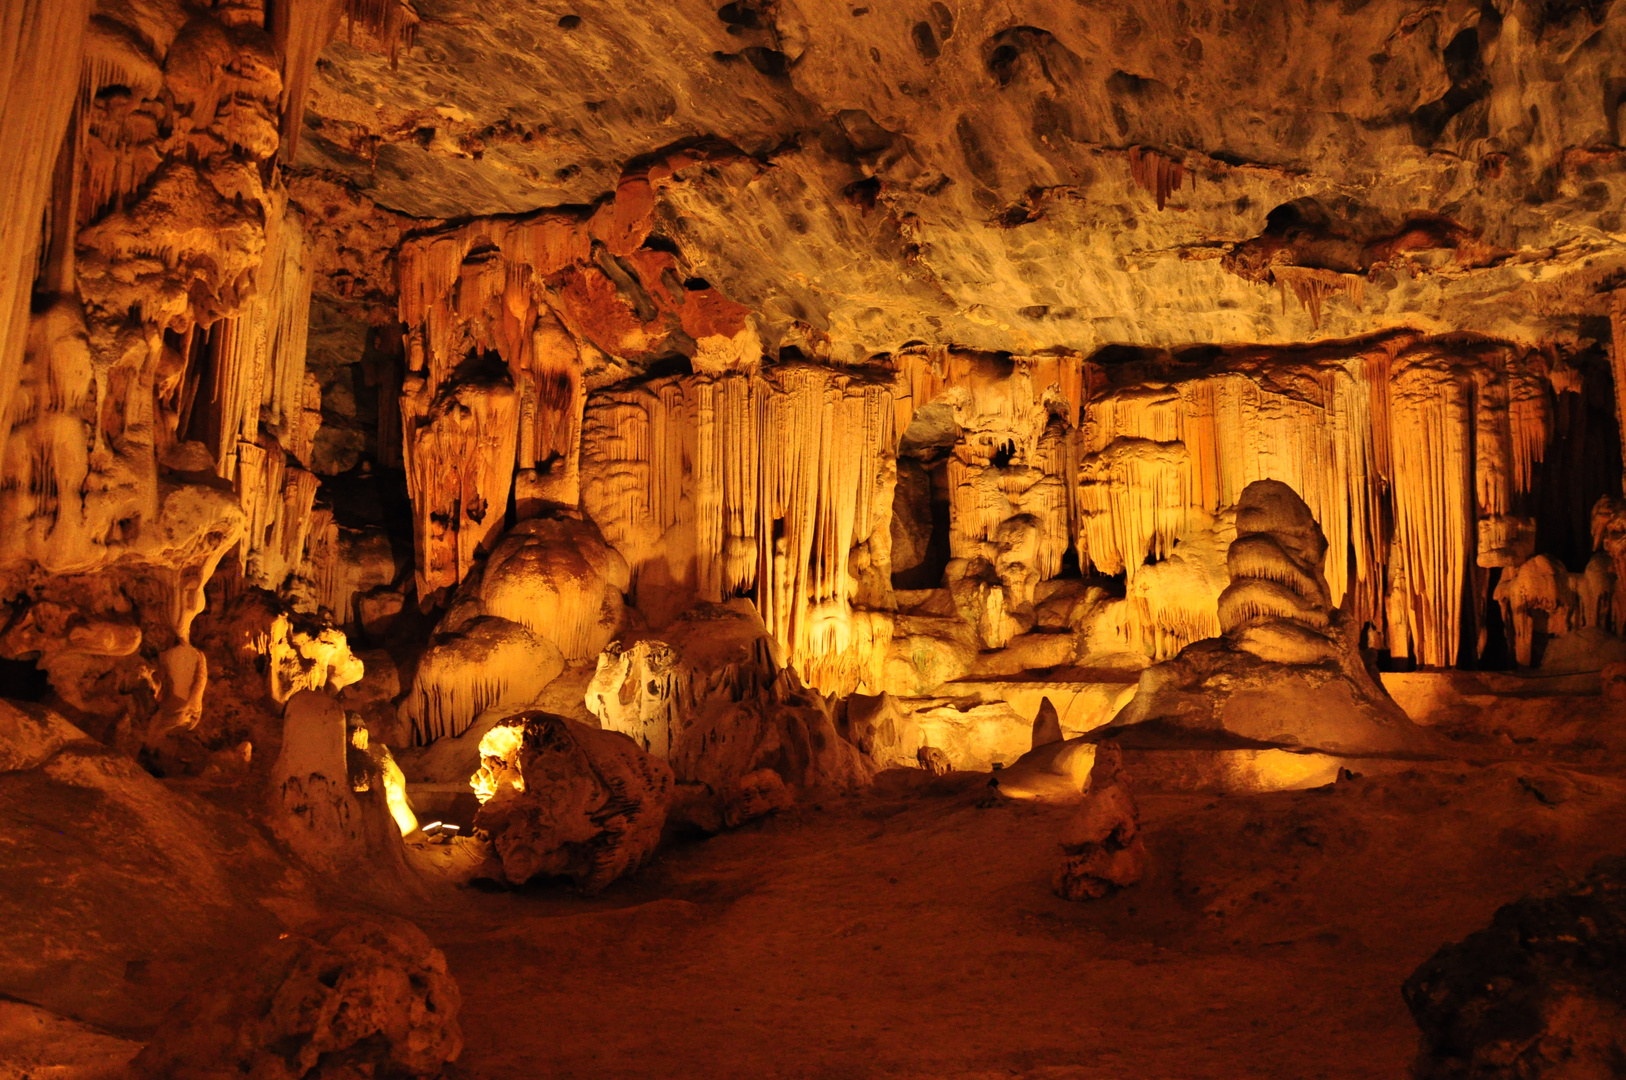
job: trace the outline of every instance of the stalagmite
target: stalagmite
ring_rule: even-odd
[[[1138,882],[1145,875],[1147,856],[1138,818],[1138,810],[1123,769],[1121,749],[1109,741],[1096,749],[1083,802],[1064,828],[1061,844],[1065,858],[1053,877],[1052,890],[1066,900],[1097,899]]]
[[[1078,492],[1078,546],[1082,557],[1105,573],[1125,572],[1133,593],[1145,559],[1164,560],[1177,536],[1234,503],[1244,485],[1260,478],[1281,478],[1301,493],[1330,540],[1322,569],[1335,607],[1350,593],[1354,615],[1399,656],[1413,649],[1424,664],[1446,665],[1456,660],[1464,586],[1477,567],[1515,565],[1528,556],[1532,533],[1518,511],[1553,432],[1544,360],[1537,354],[1478,344],[1463,353],[1400,339],[1353,352],[1327,348],[1293,366],[1269,368],[1245,354],[1173,385],[1128,378],[1086,404]]]
[[[612,644],[601,656],[586,693],[586,705],[606,729],[624,733],[650,753],[670,763],[687,805],[683,815],[693,824],[715,828],[718,822],[733,825],[768,809],[782,807],[809,793],[840,794],[867,786],[871,775],[855,747],[837,733],[825,701],[804,692],[775,659],[776,647],[750,602],[738,598],[721,605],[699,604],[659,634]]]
[[[1217,603],[1223,635],[1187,646],[1173,659],[1152,665],[1141,674],[1138,691],[1104,730],[1123,746],[1189,749],[1284,747],[1298,753],[1350,755],[1408,755],[1426,752],[1430,740],[1393,701],[1368,670],[1359,651],[1358,631],[1344,611],[1332,609],[1322,568],[1328,542],[1304,501],[1286,484],[1265,479],[1246,486],[1237,503],[1236,537],[1226,557],[1231,581]]]
[[[1550,637],[1562,636],[1581,625],[1580,600],[1571,587],[1569,574],[1551,557],[1543,555],[1531,559],[1503,579],[1496,589],[1495,598],[1504,608],[1504,623],[1510,630],[1514,640],[1516,661],[1522,666],[1532,666],[1538,633]]]

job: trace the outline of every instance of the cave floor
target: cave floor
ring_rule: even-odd
[[[1401,774],[1355,778],[1321,790],[1240,797],[1144,794],[1139,800],[1152,869],[1142,884],[1097,903],[1065,903],[1048,889],[1066,807],[990,801],[985,777],[886,773],[872,792],[791,811],[731,833],[666,849],[638,875],[589,900],[552,885],[505,893],[468,892],[425,924],[463,988],[467,1046],[456,1075],[493,1080],[525,1077],[738,1077],[1346,1078],[1404,1077],[1418,1039],[1400,994],[1401,981],[1440,945],[1483,926],[1498,905],[1584,869],[1626,837],[1626,783],[1614,755],[1595,750],[1550,756],[1532,745],[1490,764],[1430,763]]]

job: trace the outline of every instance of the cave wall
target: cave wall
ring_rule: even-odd
[[[8,156],[0,183],[15,209],[0,235],[0,426],[6,433],[0,540],[4,655],[37,660],[80,708],[112,695],[199,704],[206,679],[189,632],[212,576],[225,599],[259,588],[296,613],[378,641],[454,609],[516,522],[581,516],[626,566],[626,627],[658,631],[696,604],[748,597],[788,667],[824,693],[930,693],[955,676],[1048,669],[1119,654],[1157,660],[1214,633],[1236,498],[1256,478],[1289,482],[1328,532],[1324,577],[1378,651],[1426,665],[1474,664],[1496,649],[1489,626],[1562,609],[1566,628],[1620,628],[1626,539],[1616,456],[1626,400],[1620,5],[1373,3],[1354,11],[1298,3],[1245,13],[1215,2],[1150,13],[1133,6],[935,4],[871,10],[811,1],[573,12],[536,0],[485,13],[466,3],[103,1],[14,7],[0,40]],[[949,510],[943,576],[893,586],[899,451],[930,464]],[[921,417],[938,431],[911,447]]]

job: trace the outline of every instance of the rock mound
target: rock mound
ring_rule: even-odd
[[[1249,484],[1237,506],[1237,534],[1226,559],[1231,581],[1219,598],[1220,637],[1193,643],[1172,659],[1145,669],[1134,697],[1105,730],[1126,746],[1283,748],[1353,756],[1425,755],[1433,744],[1378,683],[1359,654],[1359,626],[1332,606],[1321,567],[1328,543],[1304,502],[1285,484],[1267,480]]]
[[[462,996],[439,951],[418,928],[398,919],[381,919],[362,922],[332,922],[287,934],[261,951],[255,961],[190,994],[169,1015],[131,1066],[135,1080],[225,1080],[249,1076],[266,1080],[326,1080],[362,1076],[423,1079],[440,1075],[445,1064],[458,1058],[463,1042],[458,1017]]]
[[[1440,949],[1405,981],[1402,993],[1424,1040],[1414,1073],[1422,1080],[1474,1077],[1478,1080],[1578,1080],[1619,1076],[1626,1060],[1626,859],[1599,864],[1587,878],[1554,896],[1524,898],[1499,908],[1488,927]]]
[[[598,730],[554,714],[529,712],[501,721],[480,740],[482,766],[470,782],[482,804],[474,825],[491,837],[504,879],[515,885],[540,876],[569,877],[586,892],[595,892],[641,865],[656,849],[666,818],[673,782],[671,768],[619,732]]]

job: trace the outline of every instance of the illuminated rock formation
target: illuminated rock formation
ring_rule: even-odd
[[[838,733],[828,701],[799,687],[793,672],[781,669],[775,658],[776,647],[750,603],[736,600],[723,605],[703,604],[691,609],[658,634],[613,645],[599,657],[598,669],[586,692],[586,704],[607,730],[622,732],[669,765],[690,808],[686,815],[699,825],[734,824],[807,795],[843,793],[868,785],[870,773],[857,748]]]
[[[1332,608],[1323,568],[1327,543],[1309,508],[1288,485],[1271,479],[1248,484],[1236,505],[1236,538],[1226,557],[1231,580],[1218,602],[1223,636],[1194,643],[1173,658],[1145,669],[1134,697],[1105,730],[1127,745],[1284,747],[1352,756],[1425,753],[1430,743],[1375,680],[1360,656],[1358,631],[1346,611]]]
[[[991,782],[1002,795],[1013,798],[1052,801],[1074,801],[1083,795],[1090,780],[1097,755],[1097,745],[1081,738],[1065,739],[1056,707],[1045,697],[1033,725],[1033,747],[1012,764],[995,774]]]
[[[622,623],[623,593],[629,588],[628,568],[618,553],[607,546],[591,523],[569,518],[521,521],[496,545],[480,572],[476,584],[478,610],[483,614],[510,620],[553,643],[568,662],[596,658]]]
[[[1147,857],[1140,829],[1137,808],[1123,769],[1120,749],[1109,742],[1098,746],[1088,776],[1088,788],[1078,809],[1065,826],[1060,840],[1065,859],[1053,878],[1052,891],[1066,900],[1098,899],[1114,891],[1137,883],[1145,873]]]
[[[1510,629],[1514,641],[1516,661],[1523,667],[1533,664],[1537,635],[1559,637],[1582,625],[1581,601],[1572,587],[1569,574],[1549,556],[1541,555],[1524,562],[1498,585],[1494,598],[1503,605],[1505,623]]]
[[[230,971],[192,993],[170,1014],[132,1064],[133,1075],[144,1080],[210,1080],[237,1075],[271,1075],[295,1078],[340,1075],[389,1075],[429,1080],[460,1055],[464,1042],[458,1019],[462,996],[442,954],[417,927],[399,919],[377,917],[358,921],[331,921],[283,933],[242,969]]]
[[[500,722],[481,739],[482,766],[469,783],[482,803],[475,824],[490,837],[506,880],[517,885],[539,876],[570,877],[584,891],[597,892],[616,879],[637,869],[653,852],[660,839],[672,790],[672,769],[619,732],[597,730],[561,717],[530,711]]]
[[[353,867],[362,867],[399,887],[409,878],[400,843],[404,801],[399,790],[392,799],[385,750],[368,751],[367,737],[353,738],[343,708],[326,693],[302,689],[289,700],[285,710],[282,746],[270,775],[273,830],[304,860],[325,873],[340,874]]]
[[[659,627],[699,599],[713,602],[749,593],[769,630],[804,683],[828,693],[878,685],[892,627],[889,612],[857,606],[861,597],[876,605],[889,562],[894,404],[887,374],[784,365],[754,376],[667,378],[595,395],[589,400],[584,429],[582,507],[631,567],[632,601]]]
[[[1477,568],[1517,566],[1529,557],[1530,526],[1515,515],[1552,436],[1551,397],[1568,379],[1542,354],[1486,344],[1456,345],[1400,337],[1359,350],[1328,347],[1302,354],[1285,366],[1243,352],[1199,375],[1172,376],[1155,364],[1110,373],[1109,388],[1086,405],[1079,491],[1079,551],[1104,573],[1125,572],[1133,591],[1144,559],[1170,556],[1177,536],[1204,526],[1237,500],[1246,484],[1267,477],[1281,479],[1301,494],[1316,520],[1329,523],[1323,570],[1332,607],[1350,595],[1353,615],[1389,653],[1437,665],[1455,663],[1463,618],[1462,597]],[[1153,624],[1145,626],[1153,654],[1168,652]],[[1187,622],[1196,631],[1206,616]]]
[[[400,718],[416,745],[463,733],[481,714],[511,715],[536,704],[545,688],[564,669],[564,661],[556,645],[522,625],[496,616],[475,615],[438,629],[420,660],[410,690],[400,705]]]
[[[1597,503],[1592,512],[1591,521],[1593,547],[1611,563],[1613,581],[1609,591],[1609,601],[1606,614],[1607,626],[1619,632],[1626,628],[1626,542],[1626,499],[1606,496]]]

